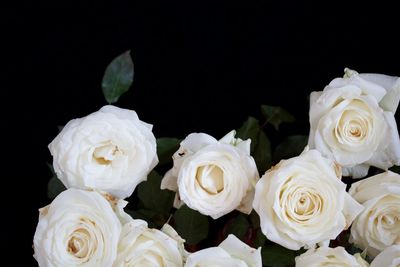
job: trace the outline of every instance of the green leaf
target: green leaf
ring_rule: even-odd
[[[259,228],[256,233],[256,236],[254,240],[254,247],[256,248],[264,246],[264,245],[266,241],[267,240],[265,235],[262,233],[261,228]]]
[[[157,172],[153,171],[148,175],[147,180],[139,184],[137,188],[138,197],[143,204],[145,208],[162,214],[169,214],[172,207],[175,193],[171,191],[167,190],[161,190],[160,186],[162,178]]]
[[[66,190],[66,188],[63,184],[58,178],[57,176],[54,176],[49,180],[48,185],[48,189],[47,194],[50,199],[54,198],[60,193],[65,190]]]
[[[207,216],[203,215],[198,212],[191,209],[184,204],[180,209],[177,210],[173,216],[175,224],[175,229],[183,239],[185,239],[187,244],[191,245],[196,244],[202,240],[208,237],[209,225],[209,221]]]
[[[253,157],[254,157],[260,173],[263,174],[271,165],[271,145],[269,140],[265,133],[260,128],[259,136],[258,134],[256,146],[253,151]]]
[[[250,225],[248,221],[244,215],[243,214],[239,214],[238,216],[228,223],[227,231],[227,235],[229,234],[233,234],[240,239],[242,239],[245,235],[247,232]]]
[[[364,251],[363,250],[359,248],[352,244],[349,244],[349,245],[345,247],[346,251],[350,254],[353,255],[357,253],[361,253],[360,254]]]
[[[122,54],[117,57],[108,65],[106,69],[103,77],[102,84],[103,93],[108,103],[113,103],[117,102],[119,98],[123,93],[127,92],[132,84],[134,75],[134,67],[132,59],[130,55],[130,49],[128,51]]]
[[[400,174],[400,166],[395,166],[397,165],[394,166],[388,169],[391,171],[399,174]]]
[[[157,139],[157,153],[159,161],[160,166],[172,161],[172,156],[179,148],[181,140],[176,138],[163,137]]]
[[[262,247],[262,252],[261,250],[263,266],[274,267],[279,267],[294,266],[295,262],[296,252],[285,248],[276,244],[271,244],[273,245],[269,245]]]
[[[300,135],[295,135],[293,136],[289,136],[284,139],[281,144],[278,145],[275,150],[273,156],[273,160],[274,164],[278,162],[282,159],[287,159],[292,157],[297,156],[302,152],[307,144],[308,140],[308,136]]]
[[[249,214],[249,219],[253,228],[258,229],[260,226],[260,218],[256,211],[255,210],[251,210],[253,211]]]
[[[245,139],[251,138],[251,155],[253,156],[257,166],[260,173],[264,173],[271,165],[271,147],[270,142],[268,138],[260,126],[258,120],[253,117],[249,117],[244,123],[241,128],[237,130],[237,137],[245,140]]]
[[[46,163],[46,164],[50,171],[53,176],[55,176],[56,175],[53,165],[49,163]]]
[[[239,137],[243,139],[251,138],[255,139],[255,138],[260,130],[259,121],[253,117],[250,116],[242,125],[237,131],[237,137]],[[252,146],[253,144],[253,139],[252,141]]]
[[[134,210],[126,209],[125,207],[124,211],[130,215],[133,219],[139,219],[143,220],[147,222],[149,227],[154,228],[158,227],[154,224],[152,219],[157,215],[157,212],[150,210],[144,209]]]
[[[61,181],[62,180],[59,180],[56,174],[52,165],[48,163],[47,164],[47,165],[52,174],[52,176],[49,181],[47,187],[47,194],[48,198],[52,199],[54,198],[60,193],[65,190],[66,190],[66,188]]]
[[[263,105],[261,107],[261,111],[266,120],[266,123],[269,123],[274,126],[274,128],[278,131],[281,123],[290,123],[295,121],[295,118],[286,110],[281,107],[277,106],[273,106]]]

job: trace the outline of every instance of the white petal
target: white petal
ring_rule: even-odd
[[[192,152],[196,152],[205,146],[219,142],[215,139],[215,138],[207,134],[203,133],[192,133],[187,136],[181,143],[181,147],[188,150]]]
[[[139,120],[137,113],[135,111],[126,109],[122,109],[112,105],[105,105],[107,106],[103,106],[99,111],[105,113],[110,113],[121,119],[132,120],[132,119],[137,120]],[[148,129],[151,130],[151,129],[152,128]]]
[[[386,93],[386,92],[385,88],[375,83],[368,81],[364,79],[360,76],[354,76],[351,83],[361,88],[364,94],[370,95],[374,97],[378,102],[382,100]]]
[[[247,263],[249,267],[262,267],[261,252],[261,247],[257,249],[252,248],[232,234],[230,234],[219,246],[229,253],[229,254],[235,258],[241,259]]]
[[[350,176],[355,179],[364,177],[368,174],[369,166],[369,165],[364,164],[360,164],[352,167],[343,167],[342,170],[342,175],[345,176]]]
[[[219,142],[228,144],[232,144],[235,140],[236,131],[234,130],[231,131],[219,140]]]
[[[371,263],[370,267],[398,267],[400,264],[400,245],[394,245],[387,248],[375,257],[375,258]]]
[[[363,211],[364,207],[348,194],[346,192],[345,197],[345,204],[343,210],[343,215],[345,216],[346,220],[346,227],[345,229],[349,228],[351,224],[357,216],[359,214]]]
[[[373,198],[378,197],[385,194],[400,194],[400,175],[390,171],[386,171],[388,172],[381,173],[362,180],[352,184],[349,190],[349,192],[355,200],[356,199],[359,203],[363,203]]]
[[[246,155],[250,155],[251,141],[251,139],[245,139],[247,140],[240,141],[236,143],[236,147],[246,153]]]
[[[176,192],[174,199],[173,206],[174,208],[178,209],[184,205],[184,202],[181,200],[179,192]]]
[[[395,119],[391,112],[384,112],[384,117],[389,127],[388,128],[386,137],[382,141],[382,143],[371,159],[368,160],[367,163],[373,166],[384,169],[386,170],[394,165],[400,165],[400,140],[398,131]]]
[[[250,214],[252,210],[252,205],[254,198],[254,188],[251,189],[253,190],[249,190],[238,207],[237,206],[237,210],[246,214]]]
[[[172,174],[172,169],[168,171],[167,171],[163,178],[161,182],[160,188],[163,189],[167,189],[175,192],[178,190],[177,177]]]
[[[200,265],[203,261],[208,259],[210,261],[215,258],[223,259],[227,259],[231,258],[229,254],[223,249],[219,247],[210,247],[212,248],[203,249],[191,254],[187,259],[185,266],[186,267],[195,267],[200,266],[205,267],[205,265]]]
[[[399,77],[381,74],[369,73],[363,73],[358,75],[360,76],[360,77],[366,80],[377,84],[381,86],[388,91],[392,88],[398,78]]]
[[[385,96],[380,102],[380,105],[384,110],[389,111],[393,113],[395,113],[399,104],[400,98],[400,79],[399,77],[393,86],[388,92]]]
[[[311,91],[310,98],[310,106],[317,102],[317,99],[321,96],[323,92],[321,91],[313,91],[312,93]]]

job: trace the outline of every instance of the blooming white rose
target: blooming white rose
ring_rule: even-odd
[[[304,246],[311,247],[315,244],[336,238],[343,230],[348,228],[355,217],[362,210],[362,206],[353,199],[346,191],[346,185],[340,180],[341,176],[340,167],[335,165],[333,161],[323,157],[316,149],[303,152],[300,156],[281,161],[264,174],[256,185],[253,207],[260,217],[260,224],[262,231],[268,239],[292,250],[297,250]]]
[[[181,253],[181,247],[184,245],[160,230],[148,228],[147,223],[142,220],[132,220],[124,225],[121,234],[120,240],[118,246],[118,255],[113,267],[144,266],[152,266],[156,267],[160,266],[173,267],[183,267],[183,256]],[[174,232],[174,237],[176,238],[180,236],[170,227],[168,229],[169,233]]]
[[[138,184],[146,179],[147,175],[155,166],[158,162],[156,151],[156,142],[151,125],[139,120],[136,112],[111,106],[104,106],[100,110],[80,119],[71,120],[51,143],[48,148],[53,156],[53,165],[57,175],[67,188],[73,187],[84,189],[90,188],[105,191],[119,198],[124,198],[130,196]]]
[[[220,217],[236,209],[246,213],[250,213],[252,209],[251,205],[254,194],[254,187],[259,177],[256,165],[254,160],[250,155],[250,139],[243,141],[244,140],[234,138],[236,131],[232,131],[219,141],[209,135],[202,133],[194,133],[189,135],[181,142],[179,150],[173,156],[174,164],[173,168],[166,173],[161,184],[161,189],[168,189],[177,192],[176,200],[173,206],[178,207],[183,202],[191,208],[198,211],[204,215],[208,215],[215,219]]]
[[[333,159],[343,167],[343,175],[358,178],[366,175],[370,166],[386,169],[394,165],[400,165],[400,140],[394,115],[398,106],[400,95],[400,78],[377,74],[360,74],[346,68],[344,78],[336,78],[322,91],[310,93],[310,133],[308,143],[311,149],[317,149],[325,156]]]
[[[362,249],[367,249],[368,255],[375,256],[380,252],[386,248],[394,244],[400,245],[400,175],[387,171],[352,184],[349,193],[359,202],[364,206],[363,212],[355,219],[351,228],[351,232],[350,241]]]
[[[306,252],[295,258],[296,263],[295,267],[313,267],[332,266],[355,267],[368,267],[369,265],[365,260],[361,258],[360,253],[353,256],[351,255],[342,247],[331,248],[327,247],[321,247],[317,249],[311,249]]]
[[[45,207],[40,210],[39,222],[34,237],[34,245],[35,257],[41,267],[44,266],[68,266],[66,267],[77,266],[86,267],[93,266],[100,267],[110,267],[116,258],[118,241],[121,231],[121,223],[114,211],[111,205],[100,193],[93,191],[85,191],[77,189],[68,189],[57,196],[50,205]]]
[[[400,245],[394,245],[387,248],[380,253],[375,258],[371,263],[370,267],[399,267],[400,265]]]
[[[213,247],[201,250],[189,255],[186,262],[185,267],[208,267],[212,266],[229,267],[262,267],[261,252],[261,248],[255,249],[242,242],[242,241],[235,236],[231,234],[217,247]]]

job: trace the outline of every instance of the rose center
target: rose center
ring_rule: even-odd
[[[369,134],[368,130],[370,129],[371,125],[370,116],[368,112],[367,113],[368,109],[365,104],[358,100],[354,100],[351,105],[349,109],[344,111],[341,116],[335,129],[335,134],[339,142],[343,144],[350,145],[360,145],[365,142],[368,138]]]
[[[400,222],[399,217],[388,214],[382,217],[382,222],[385,228],[389,229],[394,228],[399,228],[400,226]]]
[[[288,183],[283,187],[283,191],[287,191],[281,194],[280,198],[280,202],[286,213],[286,215],[289,219],[301,224],[307,223],[310,220],[316,216],[322,211],[323,207],[323,203],[322,199],[320,195],[314,188],[310,187],[291,187]]]
[[[300,198],[299,196],[297,204],[295,207],[295,213],[299,215],[304,215],[311,214],[315,208],[315,204],[312,198],[312,196],[308,195],[305,193],[301,193]]]
[[[104,145],[103,145],[96,148],[93,153],[93,157],[97,162],[98,163],[102,165],[106,165],[110,164],[115,157],[120,153],[119,147],[111,143],[109,143]]]
[[[348,131],[351,136],[356,137],[360,137],[361,135],[361,130],[359,126],[357,125],[352,125],[350,126]]]
[[[220,192],[224,189],[224,183],[223,172],[218,166],[211,164],[212,165],[207,165],[199,167],[197,170],[196,175],[196,179],[200,186],[206,191],[211,194],[216,194]]]
[[[68,246],[67,248],[68,252],[78,258],[85,258],[89,251],[88,244],[89,240],[88,239],[90,235],[86,229],[77,229],[72,235],[68,242]]]

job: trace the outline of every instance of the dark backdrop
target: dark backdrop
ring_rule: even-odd
[[[334,77],[342,76],[345,66],[361,72],[371,72],[400,75],[400,62],[398,38],[400,26],[394,7],[381,2],[369,5],[350,2],[333,5],[296,1],[186,1],[122,1],[112,5],[96,3],[64,4],[23,2],[18,9],[2,9],[3,43],[7,45],[2,64],[6,66],[3,100],[3,132],[9,135],[3,141],[6,145],[2,153],[8,160],[3,163],[9,172],[2,178],[6,180],[3,197],[4,219],[6,226],[2,239],[2,252],[17,251],[18,257],[2,257],[7,266],[35,266],[31,246],[38,217],[37,209],[51,202],[46,196],[46,183],[51,176],[45,163],[52,161],[46,145],[57,135],[57,125],[63,125],[71,119],[87,115],[106,104],[100,86],[104,70],[111,59],[131,48],[135,65],[135,79],[132,89],[115,105],[136,110],[142,120],[153,124],[156,137],[167,136],[183,137],[194,130],[209,133],[218,138],[234,128],[238,128],[248,115],[259,116],[260,104],[280,105],[296,115],[297,122],[283,131],[308,134],[308,94],[314,90],[321,90]]]

